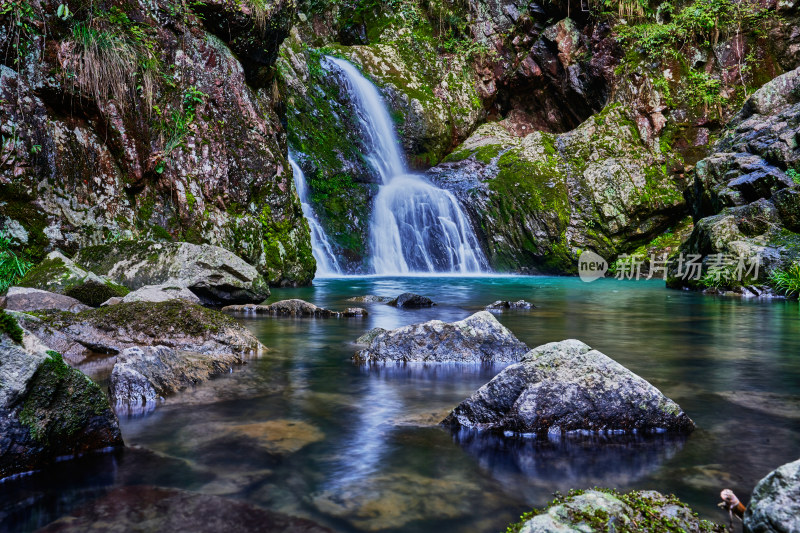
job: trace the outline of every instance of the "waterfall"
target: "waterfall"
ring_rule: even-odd
[[[328,239],[308,199],[308,188],[304,173],[295,160],[292,153],[289,152],[289,162],[293,171],[294,183],[301,202],[302,212],[310,227],[311,237],[312,253],[317,265],[316,276],[321,277],[328,275],[341,274],[341,269]]]
[[[344,60],[326,56],[327,66],[341,73],[346,88],[351,96],[360,125],[360,130],[367,152],[367,159],[382,181],[375,201],[370,227],[370,244],[373,257],[373,266],[375,274],[401,274],[417,272],[478,273],[488,270],[488,263],[466,216],[454,195],[427,182],[422,176],[408,173],[391,117],[379,92],[352,64]]]

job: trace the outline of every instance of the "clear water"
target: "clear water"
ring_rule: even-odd
[[[353,278],[320,280],[311,288],[274,290],[273,300],[296,296],[336,310],[349,306],[348,297],[367,294],[393,296],[408,290],[430,296],[441,305],[431,309],[400,310],[381,304],[366,304],[371,314],[366,319],[312,319],[254,318],[243,321],[272,351],[242,368],[173,398],[147,416],[120,420],[128,451],[62,462],[44,472],[0,484],[0,530],[31,531],[114,485],[149,483],[223,495],[319,521],[338,531],[497,532],[528,508],[545,504],[555,491],[598,486],[653,489],[676,493],[707,519],[726,520],[715,506],[721,488],[731,488],[745,500],[756,482],[774,468],[800,456],[800,321],[797,302],[717,298],[663,289],[663,282],[601,280],[590,284],[571,278],[538,277],[424,278]],[[682,406],[699,427],[689,438],[598,439],[538,442],[492,438],[473,434],[454,435],[434,424],[499,370],[470,365],[357,367],[350,362],[354,339],[373,326],[389,328],[436,318],[449,321],[463,318],[496,299],[522,299],[534,302],[538,309],[504,313],[497,317],[530,346],[572,337],[583,340],[649,380]],[[246,426],[261,423],[262,435]]]
[[[488,263],[467,217],[454,195],[427,182],[422,176],[408,173],[389,111],[377,88],[350,63],[338,58],[326,57],[326,66],[341,73],[347,91],[351,96],[360,125],[359,134],[367,149],[366,157],[382,182],[372,208],[370,224],[371,257],[373,272],[384,275],[403,274],[415,272],[479,273],[489,270]]]

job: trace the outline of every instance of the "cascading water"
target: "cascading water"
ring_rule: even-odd
[[[406,168],[388,110],[378,90],[350,63],[339,58],[325,57],[329,67],[341,73],[351,96],[360,122],[362,136],[368,152],[367,158],[378,174],[382,184],[376,197],[370,229],[370,240],[375,274],[401,274],[417,272],[479,273],[488,270],[488,263],[467,218],[457,200],[450,192],[437,188],[418,175],[410,174]]]
[[[317,277],[323,277],[327,275],[341,274],[341,269],[328,239],[308,199],[308,186],[303,172],[290,151],[289,160],[293,173],[295,186],[301,202],[302,211],[310,226],[311,236],[312,253],[317,265],[316,273]]]

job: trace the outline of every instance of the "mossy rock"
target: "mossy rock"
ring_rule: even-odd
[[[624,494],[611,489],[598,488],[590,490],[574,490],[565,495],[558,495],[548,507],[532,511],[521,516],[521,521],[508,526],[505,533],[548,533],[554,531],[607,531],[612,530],[618,533],[649,533],[653,532],[668,533],[723,533],[727,531],[724,526],[700,519],[688,506],[673,496],[665,496],[655,491],[632,491]]]
[[[3,333],[7,335],[16,343],[21,344],[23,340],[24,332],[20,327],[16,319],[11,315],[7,313],[4,309],[0,309],[0,333]]]
[[[86,305],[93,307],[98,307],[107,300],[114,297],[124,297],[130,292],[127,288],[109,281],[102,283],[94,280],[90,280],[83,283],[73,286],[66,290],[64,294],[78,300]]]

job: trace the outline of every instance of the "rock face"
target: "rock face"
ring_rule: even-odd
[[[787,267],[800,258],[800,162],[800,149],[796,137],[800,122],[800,68],[776,78],[754,93],[731,123],[727,132],[714,147],[714,153],[697,164],[691,197],[695,226],[693,232],[678,252],[685,254],[700,254],[703,258],[703,274],[707,273],[714,256],[721,254],[734,259],[734,264],[722,264],[720,279],[712,285],[739,292],[761,294],[766,288],[770,270]],[[670,270],[669,287],[703,289],[710,285],[680,274],[675,263]],[[733,273],[736,262],[741,255],[750,264],[754,258],[760,257],[759,275],[740,276]]]
[[[646,432],[665,431],[679,433],[690,433],[696,426],[676,403],[666,397],[651,384],[605,355],[575,339],[541,345],[527,353],[520,362],[506,368],[469,398],[457,406],[443,422],[446,426],[522,434],[538,434],[580,432]]]
[[[595,530],[613,523],[615,529],[639,531],[683,531],[687,533],[722,533],[728,530],[723,526],[699,519],[691,509],[673,496],[665,496],[655,491],[636,491],[624,494],[603,490],[574,491],[565,497],[561,497],[548,508],[533,511],[534,516],[520,523],[510,526],[508,530],[517,533],[550,533],[558,531],[572,531]]]
[[[0,478],[38,468],[66,455],[72,455],[123,444],[117,420],[103,391],[82,373],[68,366],[57,352],[50,351],[34,336],[25,333],[22,343],[15,342],[4,332],[0,332],[0,445]]]
[[[49,346],[59,351],[71,362],[78,363],[92,353],[118,354],[127,348],[137,347],[158,346],[210,355],[231,354],[243,356],[257,353],[265,349],[251,333],[225,314],[178,300],[157,303],[143,302],[124,303],[86,311],[76,314],[51,311],[43,313],[38,318],[26,315],[20,315],[23,326],[33,332]]]
[[[168,0],[121,2],[114,0],[99,14],[77,10],[66,21],[57,17],[58,0],[45,0],[16,23],[9,16],[0,20],[0,33],[17,40],[17,27],[32,28],[21,37],[22,47],[0,67],[0,112],[6,125],[14,124],[12,148],[0,167],[3,204],[0,208],[1,223],[18,227],[24,252],[37,260],[56,247],[71,253],[79,248],[119,238],[179,240],[224,246],[255,266],[274,285],[308,284],[315,270],[308,225],[303,218],[286,155],[286,132],[281,122],[285,108],[275,86],[274,61],[296,15],[296,3],[286,0],[270,1],[268,9],[253,9],[249,4],[216,0],[175,8]],[[76,38],[77,28],[90,28],[94,37],[119,44],[109,59],[119,77],[86,67],[99,64],[91,54],[95,48]],[[13,132],[4,128],[6,139]]]
[[[389,305],[400,308],[424,308],[431,307],[436,305],[431,299],[414,293],[404,293],[386,303]]]
[[[96,307],[112,297],[124,297],[129,290],[106,277],[99,276],[80,266],[57,250],[47,255],[45,259],[28,271],[20,282],[21,287],[33,288],[66,295],[76,299],[89,306]]]
[[[232,367],[243,363],[242,355],[231,353],[213,354],[192,352],[172,349],[165,346],[144,346],[124,349],[118,356],[112,371],[109,389],[112,400],[116,405],[117,411],[137,412],[153,408],[158,399],[167,396],[208,379],[214,375],[228,372]]]
[[[4,300],[3,307],[8,310],[25,312],[39,310],[55,310],[73,312],[80,312],[90,308],[76,299],[63,295],[37,289],[18,287],[12,287],[8,289],[6,296],[2,298]]]
[[[522,310],[533,309],[537,307],[531,303],[524,300],[512,301],[508,301],[498,300],[486,306],[485,309],[491,311],[500,311],[508,309],[524,309]]]
[[[682,193],[688,184],[682,175],[683,167],[673,167],[665,154],[644,139],[631,107],[619,104],[610,104],[599,113],[568,133],[556,134],[537,131],[518,138],[503,122],[481,126],[441,164],[426,174],[432,181],[455,194],[468,212],[493,268],[500,271],[519,271],[531,273],[575,273],[579,250],[593,250],[609,261],[621,253],[630,251],[660,234],[680,220],[687,207]]]
[[[367,311],[361,308],[348,308],[344,311],[334,311],[320,307],[300,299],[289,299],[280,301],[267,305],[241,305],[227,306],[222,309],[223,312],[234,314],[258,314],[276,316],[307,317],[344,317],[367,316]]]
[[[83,248],[74,259],[93,272],[106,276],[131,289],[138,289],[148,285],[169,285],[188,288],[205,303],[216,305],[258,302],[269,296],[268,284],[258,270],[233,253],[218,246],[190,244],[185,242],[175,243],[125,241],[120,243]]]
[[[98,524],[116,524],[121,530],[139,533],[147,531],[179,531],[188,530],[200,533],[210,533],[223,530],[242,531],[262,531],[266,533],[331,533],[331,531],[308,520],[258,508],[241,502],[220,497],[174,489],[142,485],[115,488],[103,497],[44,527],[40,531],[50,533],[87,532]]]
[[[800,459],[791,463],[785,464],[769,474],[756,485],[744,516],[744,530],[748,533],[788,533],[800,531]]]
[[[355,354],[353,360],[359,363],[395,362],[421,362],[504,363],[515,362],[527,352],[527,346],[516,338],[509,330],[500,324],[492,314],[482,311],[458,322],[448,323],[437,320],[376,333],[370,341],[368,347]],[[367,341],[369,337],[361,337],[358,342]]]

